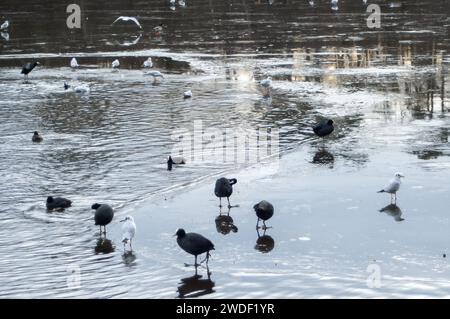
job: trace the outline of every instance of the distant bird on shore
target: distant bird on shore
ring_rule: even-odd
[[[30,62],[26,63],[23,67],[21,73],[22,74],[24,74],[24,78],[27,79],[28,79],[28,74],[37,66],[41,64],[37,61],[32,63]]]
[[[271,87],[272,83],[272,79],[270,76],[268,77],[267,78],[260,81],[260,85],[266,88],[267,88]]]
[[[391,204],[394,196],[394,203],[396,203],[397,197],[396,193],[399,191],[401,184],[401,178],[404,178],[404,175],[401,173],[396,173],[394,177],[389,183],[389,184],[379,191],[377,192],[380,193],[389,193],[391,196]]]
[[[32,142],[42,142],[43,140],[43,138],[36,130],[33,134],[32,138]]]
[[[57,197],[55,198],[51,196],[49,196],[48,198],[47,196],[46,206],[48,210],[62,210],[71,206],[72,202],[69,200],[65,198]]]
[[[183,95],[185,99],[193,97],[192,96],[192,91],[190,90],[186,91],[183,93]]]
[[[142,28],[142,27],[138,20],[134,17],[125,16],[121,16],[117,18],[112,24],[114,24],[119,21],[123,21],[126,22],[131,21],[137,25],[141,30]]]
[[[6,31],[8,30],[10,25],[8,20],[6,20],[6,21],[2,23],[0,27],[0,31]]]
[[[263,221],[263,225],[262,229],[265,230],[267,229],[265,222],[265,221],[269,219],[273,216],[274,212],[274,208],[272,204],[264,200],[254,205],[254,209],[258,218],[256,228],[257,230],[259,227],[259,221],[261,220]]]
[[[232,194],[233,190],[232,184],[233,185],[237,183],[237,179],[233,178],[232,179],[228,179],[224,177],[223,177],[221,178],[220,178],[216,181],[215,188],[214,192],[217,197],[219,197],[219,207],[222,207],[221,203],[221,199],[222,197],[226,197],[228,201],[228,205],[229,209],[231,207],[230,203],[229,198]]]
[[[167,163],[167,170],[171,171],[173,165],[182,165],[186,164],[186,161],[184,157],[180,156],[169,156]]]
[[[72,58],[70,62],[70,67],[73,68],[78,68],[79,66],[78,62],[77,62],[76,58]]]
[[[150,56],[145,62],[144,60],[143,67],[146,68],[152,68],[153,66],[152,59]]]
[[[132,239],[134,238],[136,230],[136,225],[132,216],[126,216],[125,219],[124,219],[119,222],[125,222],[122,226],[122,231],[123,233],[122,237],[122,241],[124,245],[124,249],[125,251],[125,246],[129,241],[130,245],[130,250],[132,250]]]
[[[111,66],[112,64],[112,68],[118,68],[120,65],[120,63],[118,59],[116,59],[112,62]]]
[[[95,225],[98,225],[100,228],[100,235],[102,232],[101,226],[105,227],[104,228],[104,232],[102,233],[106,234],[106,225],[110,223],[112,220],[114,216],[114,212],[111,206],[110,206],[106,204],[100,204],[96,203],[91,206],[91,208],[95,210],[94,221],[95,219]]]
[[[206,263],[208,263],[210,255],[210,251],[215,249],[213,244],[210,240],[199,234],[195,233],[186,233],[184,229],[178,229],[175,235],[177,238],[177,242],[180,247],[186,252],[190,254],[195,256],[195,266],[198,266],[197,261],[197,256],[201,254],[206,253],[205,259],[201,263],[206,260]]]
[[[326,120],[325,120],[318,124],[313,127],[313,130],[316,135],[320,137],[324,137],[331,134],[334,130],[334,122],[330,119]]]

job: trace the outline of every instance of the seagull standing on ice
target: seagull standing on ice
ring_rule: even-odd
[[[119,21],[121,20],[124,21],[131,21],[135,23],[141,30],[142,28],[142,27],[138,20],[134,17],[125,16],[121,16],[115,20],[112,24],[114,24]]]
[[[72,58],[70,64],[71,68],[78,68],[79,66],[78,62],[77,62],[76,58]]]
[[[266,88],[267,88],[271,87],[272,83],[272,79],[270,76],[268,77],[267,78],[260,81],[260,85]]]
[[[387,186],[386,186],[381,190],[377,192],[380,193],[387,193],[391,194],[391,203],[394,195],[394,201],[396,204],[397,196],[396,194],[399,189],[400,189],[401,183],[401,178],[404,178],[404,175],[400,173],[396,173],[394,177]]]
[[[7,20],[0,26],[0,30],[3,31],[4,31],[8,30],[9,26],[9,21]]]
[[[150,56],[145,62],[144,60],[143,67],[146,68],[152,68],[153,66],[152,60]]]
[[[125,246],[129,241],[130,245],[130,250],[132,250],[132,240],[134,237],[136,230],[136,225],[132,216],[126,216],[125,219],[124,219],[119,222],[124,222],[122,229],[123,232],[122,241],[124,245],[124,249],[125,251]]]
[[[112,63],[112,67],[114,68],[118,68],[120,65],[120,63],[118,59],[114,60]]]

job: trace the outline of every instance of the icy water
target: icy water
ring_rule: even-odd
[[[117,298],[234,297],[450,297],[450,270],[448,256],[450,149],[448,142],[450,100],[448,96],[450,4],[443,1],[378,1],[382,11],[382,29],[367,29],[364,1],[339,1],[339,10],[332,10],[328,1],[275,1],[271,4],[264,1],[197,1],[173,8],[166,1],[81,1],[82,29],[70,30],[66,27],[67,9],[56,1],[18,3],[6,0],[0,3],[1,21],[8,18],[12,27],[0,35],[0,191],[0,297],[74,297]],[[216,161],[192,162],[168,172],[165,161],[177,141],[177,129],[192,132],[199,120],[203,129],[278,129],[281,156],[257,166]],[[199,279],[187,264],[194,260],[177,246],[173,233],[179,227],[204,234],[217,246],[210,263],[210,279],[205,268],[198,268]],[[223,174],[239,179],[231,200],[240,206],[219,214],[218,201],[213,194],[215,177]],[[117,214],[108,229],[107,241],[100,241],[90,208],[94,202],[111,203]],[[275,204],[275,215],[266,234],[257,234],[252,205],[264,198]],[[133,255],[123,255],[119,220],[128,214],[134,215],[138,228]],[[397,207],[388,206],[389,196],[376,193],[398,170],[406,175]],[[325,117],[333,118],[337,130],[323,143],[312,135],[311,125]],[[44,201],[49,194],[71,198],[74,204],[64,212],[47,213]],[[140,65],[151,56],[155,69],[164,73],[165,79],[156,86]],[[88,95],[64,91],[63,82],[91,85]],[[41,62],[24,84],[20,72],[23,63],[36,60]],[[136,16],[142,25],[142,31],[131,24],[111,24],[120,15]],[[257,82],[269,75],[274,79],[269,98]],[[375,268],[381,271],[381,287],[372,288],[367,282]],[[31,133],[37,129],[45,138],[41,144],[31,144]],[[70,59],[76,56],[81,67],[72,71],[69,66]],[[111,69],[111,61],[118,58],[122,66],[117,70]],[[183,100],[183,91],[192,90],[194,98]],[[160,35],[152,30],[161,23],[165,26]]]

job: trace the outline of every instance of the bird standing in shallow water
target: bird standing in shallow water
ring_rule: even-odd
[[[43,140],[42,136],[36,131],[35,131],[32,137],[32,141],[35,142],[42,142]]]
[[[79,66],[77,61],[76,58],[72,58],[70,62],[70,67],[73,68],[78,68]]]
[[[94,215],[95,225],[99,225],[100,229],[100,234],[102,234],[101,226],[105,227],[104,228],[104,232],[102,233],[106,234],[106,225],[110,223],[114,217],[114,213],[113,208],[106,204],[100,204],[96,203],[91,206],[92,209],[96,210]]]
[[[216,181],[214,193],[219,198],[220,204],[219,202],[219,207],[222,207],[221,203],[221,199],[222,197],[226,197],[228,201],[228,206],[229,208],[233,207],[230,204],[229,198],[232,194],[233,190],[232,184],[233,185],[237,183],[237,179],[233,178],[232,179],[228,179],[224,177],[223,177],[221,178],[220,178]]]
[[[22,74],[24,74],[24,79],[27,80],[28,78],[28,74],[37,66],[41,64],[37,61],[32,63],[30,62],[26,63],[23,67],[21,73]]]
[[[380,193],[387,193],[391,194],[391,204],[394,196],[394,203],[396,203],[397,197],[396,192],[400,189],[401,183],[401,178],[404,178],[404,175],[401,173],[396,173],[394,177],[387,186],[386,186],[381,190],[377,192]]]
[[[331,134],[334,130],[334,122],[330,119],[326,120],[325,120],[318,124],[313,127],[313,130],[316,135],[320,137],[324,137]]]
[[[122,226],[123,235],[122,237],[122,241],[124,244],[124,249],[125,251],[125,246],[129,241],[130,245],[130,250],[132,250],[132,240],[134,237],[136,230],[136,225],[132,216],[126,216],[125,219],[124,219],[119,222],[125,222]]]
[[[174,164],[177,165],[184,165],[186,162],[185,158],[181,156],[169,156],[167,163],[168,167],[167,166],[167,170],[171,171]]]
[[[260,81],[260,85],[267,88],[271,87],[272,83],[272,79],[270,76],[268,77],[267,78]]]
[[[206,253],[206,258],[200,263],[203,263],[206,259],[206,263],[208,263],[210,255],[209,251],[215,249],[213,243],[202,235],[195,233],[186,233],[184,229],[178,229],[175,235],[177,238],[177,242],[180,247],[185,251],[190,254],[195,256],[195,266],[198,266],[197,261],[197,256],[201,254]]]
[[[272,204],[264,200],[254,205],[254,209],[258,218],[256,228],[257,230],[259,227],[259,223],[260,219],[263,221],[263,225],[262,229],[265,230],[267,229],[265,222],[265,221],[269,219],[273,216],[274,212],[274,208]]]
[[[58,197],[54,198],[51,196],[50,195],[47,199],[46,204],[47,209],[50,210],[54,210],[54,209],[58,210],[62,210],[71,206],[71,201],[67,199]]]
[[[112,68],[118,68],[120,65],[120,63],[118,59],[115,59],[112,63]]]
[[[143,67],[146,68],[152,68],[153,66],[152,60],[150,56],[145,62],[144,60]]]

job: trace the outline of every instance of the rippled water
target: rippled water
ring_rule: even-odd
[[[0,297],[178,297],[201,289],[209,297],[242,297],[419,296],[448,296],[448,267],[441,256],[445,249],[450,169],[448,76],[449,4],[441,1],[401,1],[401,7],[382,2],[382,30],[367,29],[365,7],[361,1],[341,1],[337,12],[330,9],[328,1],[316,1],[313,8],[305,1],[276,1],[271,5],[263,1],[189,2],[172,10],[166,1],[80,1],[83,17],[82,30],[69,31],[65,26],[65,6],[50,2],[31,1],[25,5],[2,0],[0,12],[12,22],[10,32],[0,38],[0,177],[1,182],[0,235]],[[281,166],[273,171],[212,161],[191,163],[168,173],[165,161],[175,142],[173,134],[176,129],[193,130],[194,121],[202,120],[203,129],[276,128],[280,130]],[[194,274],[182,265],[191,258],[180,251],[171,235],[177,226],[207,234],[217,246],[211,265],[211,282],[201,268],[202,279],[180,280]],[[230,213],[239,230],[223,236],[216,230],[217,204],[211,190],[215,176],[229,170],[239,179],[235,199],[241,205]],[[408,170],[409,186],[403,191],[405,220],[398,224],[377,212],[385,201],[373,194],[398,169]],[[262,195],[273,200],[279,217],[263,241],[273,249],[264,254],[254,249],[256,237],[251,207]],[[116,217],[107,235],[111,242],[100,242],[90,207],[93,202],[108,202],[116,208]],[[134,256],[122,256],[119,217],[132,213],[139,224]],[[375,260],[384,264],[386,288],[381,291],[368,289],[365,283],[367,265]],[[337,130],[324,145],[312,136],[310,126],[323,116],[335,119]],[[47,213],[44,200],[50,193],[70,198],[75,205],[62,213]],[[140,66],[149,55],[166,79],[156,86]],[[91,93],[82,95],[64,91],[63,82],[90,83]],[[120,15],[137,16],[144,29],[110,24]],[[43,64],[30,73],[30,83],[24,84],[20,72],[22,64],[35,59]],[[270,99],[265,97],[257,82],[269,74],[274,80]],[[81,288],[72,288],[67,281],[80,269]],[[45,136],[42,144],[31,144],[31,133],[37,129]],[[74,71],[67,66],[74,55],[83,67]],[[112,71],[110,63],[118,57],[121,69]],[[152,28],[164,22],[163,34],[155,34]],[[182,92],[192,89],[194,97],[185,101]],[[354,190],[362,174],[368,184]]]

